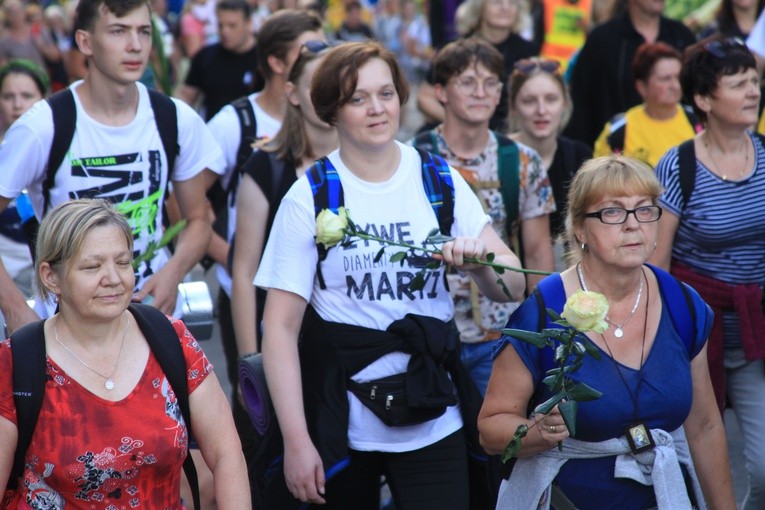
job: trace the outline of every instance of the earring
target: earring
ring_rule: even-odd
[[[580,244],[580,248],[582,252],[586,252],[587,250],[587,244],[583,242]]]

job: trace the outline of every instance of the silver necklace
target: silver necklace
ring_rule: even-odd
[[[126,335],[128,328],[128,322],[126,315],[124,319],[125,325],[117,359],[113,370],[111,376],[107,376],[103,374],[89,365],[79,357],[63,343],[59,339],[57,331],[57,326],[59,318],[57,316],[53,326],[54,336],[57,343],[67,351],[71,356],[88,369],[101,377],[105,380],[104,384],[105,390],[110,390],[114,389],[115,385],[113,378],[117,371],[124,345]]]
[[[644,282],[641,277],[636,300],[629,314],[621,324],[615,324],[607,315],[605,319],[609,324],[615,327],[614,334],[615,338],[622,338],[624,334],[623,328],[633,316],[637,309],[641,299],[644,286]],[[583,271],[580,263],[578,263],[576,267],[578,276],[581,286],[584,291],[588,291],[584,278]]]

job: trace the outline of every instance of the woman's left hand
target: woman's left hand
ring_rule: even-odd
[[[471,271],[485,266],[475,263],[465,262],[465,258],[483,260],[488,252],[487,248],[482,239],[466,237],[458,237],[453,240],[443,244],[441,249],[442,253],[441,257],[436,256],[433,258],[440,258],[449,265],[461,271]]]

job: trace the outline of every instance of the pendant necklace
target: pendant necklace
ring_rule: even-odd
[[[57,343],[62,347],[76,360],[85,367],[104,379],[104,386],[106,390],[113,390],[115,386],[113,378],[117,371],[124,345],[124,343],[129,324],[126,316],[124,317],[125,327],[123,333],[118,356],[113,370],[111,376],[104,375],[89,365],[79,357],[63,343],[59,339],[57,331],[57,326],[59,318],[57,316],[53,326],[54,336]]]
[[[618,374],[633,403],[634,409],[634,421],[625,430],[625,436],[634,455],[654,447],[655,442],[648,427],[644,422],[640,421],[639,414],[639,394],[643,380],[643,369],[648,312],[650,297],[650,290],[648,290],[645,311],[644,326],[641,347],[640,365],[638,371],[638,381],[634,395],[630,388],[628,383],[607,342],[604,335],[600,334],[614,367]],[[643,271],[643,280],[646,279],[644,269]]]
[[[709,156],[712,163],[714,164],[717,174],[725,181],[729,180],[728,175],[724,172],[723,172],[715,159],[711,150],[709,142],[704,135],[704,146]],[[747,140],[746,138],[742,141],[745,148],[745,162],[743,167],[738,173],[737,179],[743,179],[749,169],[749,153]]]
[[[610,325],[615,326],[614,335],[617,338],[622,338],[624,334],[623,329],[635,313],[639,305],[644,287],[644,279],[641,277],[636,300],[629,314],[621,324],[615,324],[607,315],[605,319]],[[586,293],[588,290],[584,278],[581,262],[576,265],[578,279],[582,288]]]

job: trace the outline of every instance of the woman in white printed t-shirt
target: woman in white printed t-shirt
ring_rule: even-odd
[[[519,267],[519,260],[497,237],[479,203],[463,179],[442,161],[396,141],[401,106],[408,98],[408,87],[392,53],[376,42],[346,43],[331,50],[314,76],[310,94],[319,118],[337,128],[340,148],[318,162],[288,192],[281,204],[254,284],[269,289],[264,316],[263,358],[268,384],[284,440],[283,483],[274,483],[266,498],[266,507],[290,508],[287,501],[322,504],[322,508],[379,509],[379,479],[384,473],[398,510],[429,508],[468,510],[468,447],[480,449],[474,433],[479,394],[459,364],[457,331],[451,323],[454,308],[444,282],[445,266],[425,267],[430,259],[409,255],[401,264],[387,260],[398,248],[375,260],[381,245],[376,241],[358,241],[325,249],[321,258],[315,242],[317,209],[344,204],[359,230],[417,245],[437,226],[455,239],[442,245],[442,262],[473,276],[482,292],[501,302],[508,300],[490,267],[465,262],[465,258],[485,259],[491,251],[500,263]],[[506,272],[501,278],[512,296],[522,297],[525,279],[520,273]],[[443,204],[428,197],[426,182],[429,176],[447,188]],[[413,291],[408,283],[424,267],[425,286]],[[446,176],[434,177],[433,168],[441,169]]]

